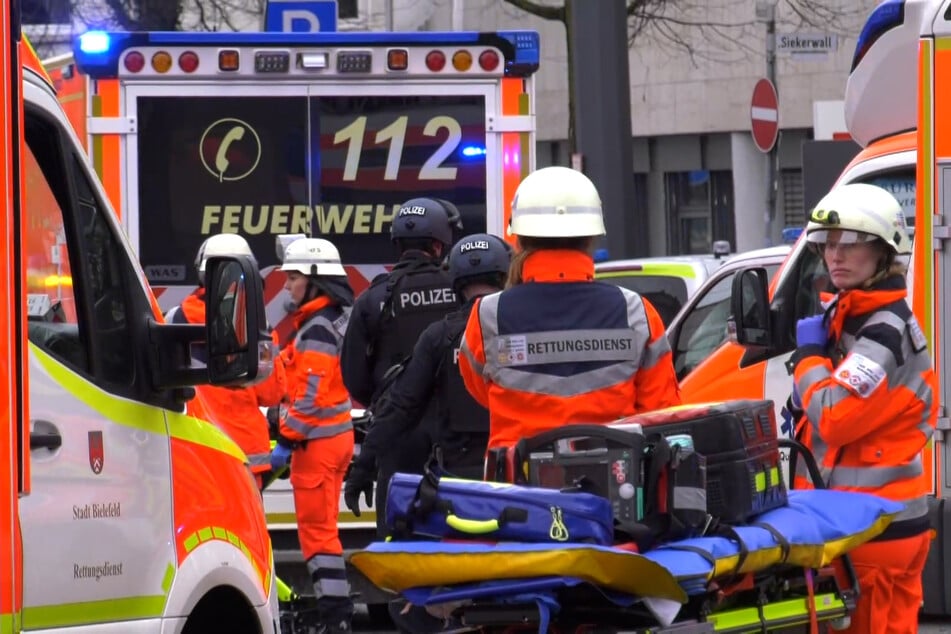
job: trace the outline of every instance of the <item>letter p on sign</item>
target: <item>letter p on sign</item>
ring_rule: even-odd
[[[268,0],[265,16],[265,30],[272,32],[335,32],[337,28],[337,0]]]

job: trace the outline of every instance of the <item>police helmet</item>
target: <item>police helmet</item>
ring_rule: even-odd
[[[456,206],[446,200],[435,198],[414,198],[402,204],[392,220],[391,231],[391,239],[394,241],[406,239],[432,239],[440,242],[447,247],[453,243],[454,239],[453,231],[462,231],[461,215]]]
[[[490,234],[480,233],[467,236],[458,241],[453,247],[449,256],[449,274],[453,290],[458,294],[461,287],[466,285],[468,279],[481,276],[503,275],[507,274],[510,265],[512,249],[510,245],[500,238]]]

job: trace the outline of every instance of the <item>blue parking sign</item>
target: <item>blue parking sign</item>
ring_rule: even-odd
[[[271,32],[334,32],[337,28],[337,0],[268,0],[265,15],[265,30]]]

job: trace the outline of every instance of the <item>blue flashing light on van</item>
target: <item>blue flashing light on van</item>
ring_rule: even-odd
[[[903,24],[905,16],[905,0],[885,0],[873,10],[865,24],[857,40],[855,51],[850,71],[854,71],[865,55],[875,42],[886,32]]]

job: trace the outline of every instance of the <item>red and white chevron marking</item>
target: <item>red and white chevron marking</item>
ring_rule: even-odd
[[[286,310],[288,295],[283,288],[287,276],[275,266],[262,268],[262,275],[264,279],[264,298],[268,323],[273,325],[283,343],[293,326]],[[389,265],[345,265],[350,283],[357,296],[367,288],[374,277],[389,270]],[[198,287],[192,286],[155,286],[153,291],[163,313],[178,305]]]

